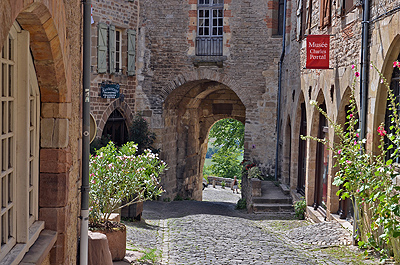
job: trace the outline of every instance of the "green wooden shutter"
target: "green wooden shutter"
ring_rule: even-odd
[[[98,65],[97,68],[98,73],[106,73],[107,71],[107,60],[106,62],[107,56],[107,31],[108,27],[107,24],[103,23],[99,23],[98,26],[98,46],[97,61]]]
[[[115,31],[115,27],[114,25],[110,25],[109,28],[109,70],[110,74],[114,74],[115,72],[115,60],[116,52]]]
[[[132,76],[135,75],[136,50],[136,31],[134,30],[128,29],[127,33],[128,35],[128,76]]]

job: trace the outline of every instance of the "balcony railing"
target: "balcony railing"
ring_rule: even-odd
[[[223,54],[223,38],[222,36],[220,37],[197,37],[196,40],[196,55],[199,56],[222,56]]]

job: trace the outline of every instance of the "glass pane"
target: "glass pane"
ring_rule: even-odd
[[[210,15],[209,10],[204,10],[205,17],[210,17]]]
[[[204,33],[203,28],[199,28],[199,34],[200,36],[204,35]]]
[[[7,76],[8,78],[7,70],[7,66],[6,64],[2,64],[2,80],[1,84],[2,88],[2,96],[5,97],[7,96]]]
[[[218,19],[213,19],[213,24],[214,28],[216,26],[218,26]]]
[[[13,118],[14,114],[13,109],[13,103],[11,100],[8,105],[9,106],[8,113],[8,124],[9,122],[8,127],[8,132],[13,132]]]
[[[6,134],[8,131],[7,124],[8,126],[7,122],[8,106],[7,102],[4,102],[3,100],[2,105],[2,134]]]
[[[13,86],[13,82],[14,78],[13,80],[14,67],[13,65],[9,65],[9,70],[8,75],[9,73],[8,80],[8,86],[9,92],[8,94],[11,98],[13,95],[13,89],[12,91]]]
[[[33,206],[33,191],[30,191],[29,194],[29,216],[33,216],[34,215]]]
[[[34,121],[35,111],[34,100],[30,100],[30,126],[34,126]]]
[[[3,139],[1,145],[2,162],[2,171],[6,171],[7,169],[7,163],[8,163],[7,161],[8,155],[6,151],[7,150],[6,145],[6,139]]]
[[[208,36],[209,34],[209,28],[205,28],[204,31],[205,29],[204,34],[204,35]]]
[[[11,172],[8,176],[8,204],[12,203],[13,201],[13,175]]]
[[[8,198],[7,190],[8,186],[7,188],[7,178],[5,177],[3,177],[1,182],[2,190],[2,202],[1,204],[2,208],[6,208],[7,206],[7,196]]]
[[[13,157],[13,150],[14,144],[13,137],[11,137],[7,140],[9,140],[8,145],[8,158],[9,162],[8,160],[9,167],[7,168],[11,169],[12,168],[14,163],[13,159],[12,155]]]
[[[223,35],[223,30],[220,26],[220,28],[218,28],[218,34],[219,36]]]
[[[213,11],[213,17],[217,17],[217,10],[215,8]]]
[[[204,25],[204,19],[199,19],[199,27],[205,26]]]
[[[217,28],[213,28],[213,33],[211,34],[216,35],[217,35]]]
[[[2,229],[1,227],[2,235],[2,244],[6,244],[8,242],[7,237],[8,236],[7,229],[7,212],[5,213],[4,214],[1,219],[2,219]]]
[[[205,22],[205,26],[207,26],[208,27],[210,23],[209,24],[209,19],[206,19]]]
[[[199,10],[199,18],[205,17],[204,16],[204,10]]]
[[[221,13],[223,13],[221,9],[219,9],[218,12],[218,17],[223,17],[223,14]]]
[[[218,20],[218,26],[223,26],[223,19],[221,18],[219,19]]]
[[[10,37],[9,39],[9,60],[13,60],[13,47],[14,49],[13,45],[13,41]]]
[[[33,168],[33,163],[31,160],[29,163],[29,186],[33,186],[33,178],[32,174]]]

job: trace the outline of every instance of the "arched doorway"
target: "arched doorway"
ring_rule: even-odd
[[[103,136],[110,138],[110,140],[114,142],[117,146],[120,146],[124,144],[128,141],[128,131],[126,123],[126,120],[118,109],[115,109],[108,118],[103,130]]]
[[[301,136],[303,136],[307,135],[307,116],[305,102],[300,103],[300,128],[298,138],[299,138],[298,151],[298,164],[297,185],[297,189],[296,187],[297,192],[304,196],[305,194],[306,172],[306,159],[307,141],[301,139]]]
[[[316,155],[315,187],[314,198],[314,202],[313,206],[316,211],[320,207],[326,209],[327,205],[327,201],[328,193],[327,195],[328,181],[328,177],[329,163],[328,165],[329,157],[329,152],[328,145],[324,145],[322,142],[317,142]],[[328,127],[327,120],[323,114],[319,112],[318,127],[318,133],[317,137],[320,139],[328,139]],[[325,102],[319,105],[322,110],[326,112],[326,107]]]
[[[163,187],[167,191],[164,196],[172,199],[178,195],[183,198],[189,198],[197,200],[202,200],[202,183],[203,167],[207,150],[208,138],[208,134],[212,125],[218,120],[226,118],[233,118],[245,124],[245,107],[235,92],[225,85],[221,83],[209,80],[199,80],[186,83],[177,88],[170,93],[164,102],[163,109],[164,127],[162,135],[163,148],[162,151],[162,157],[170,167],[162,181]]]

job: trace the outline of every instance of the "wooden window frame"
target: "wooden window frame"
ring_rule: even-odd
[[[1,70],[6,66],[13,65],[13,73],[2,74],[4,70],[0,73],[0,100],[1,104],[0,117],[0,145],[12,138],[12,146],[0,147],[2,154],[0,178],[0,195],[2,207],[0,222],[0,237],[2,245],[0,252],[0,261],[6,264],[18,264],[22,259],[24,255],[35,242],[44,227],[44,221],[38,221],[39,211],[39,159],[40,115],[40,95],[35,71],[29,45],[30,41],[30,33],[20,28],[16,21],[10,31],[0,55]],[[8,207],[12,203],[13,211],[12,218],[4,217],[6,210],[4,204]],[[11,178],[4,180],[4,176],[11,172],[14,176],[10,184],[2,185]],[[11,50],[14,55],[8,58],[3,58],[3,54]],[[12,101],[14,106],[4,108],[7,113],[3,112],[3,107]],[[7,84],[8,94],[3,93],[4,84]],[[3,223],[6,219],[13,224]],[[7,170],[2,169],[7,163]],[[10,48],[10,43],[15,48]]]

